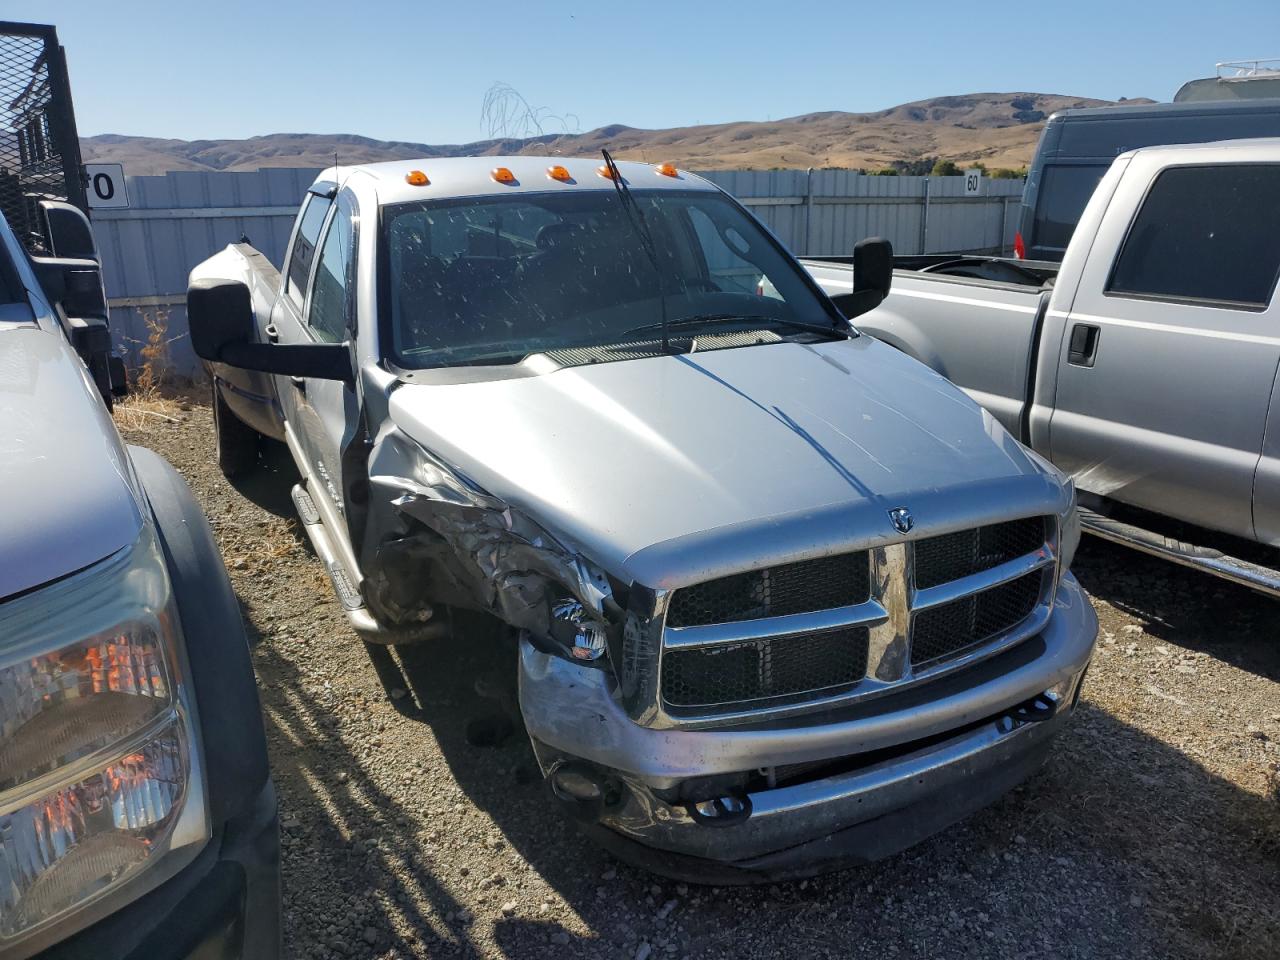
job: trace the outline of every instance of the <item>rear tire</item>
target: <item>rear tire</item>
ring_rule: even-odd
[[[228,407],[215,382],[212,386],[212,400],[218,465],[225,476],[231,478],[244,475],[258,466],[261,441],[260,434],[240,420]]]

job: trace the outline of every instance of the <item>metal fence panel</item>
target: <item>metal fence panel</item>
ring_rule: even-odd
[[[318,169],[273,168],[241,173],[174,172],[161,176],[127,177],[130,209],[96,211],[92,220],[102,254],[114,336],[129,365],[135,366],[158,318],[164,324],[171,370],[184,376],[196,373],[199,366],[186,337],[185,288],[191,267],[244,235],[275,264],[281,265],[297,207]],[[900,255],[927,252],[1001,252],[1011,248],[1022,181],[984,180],[981,197],[965,198],[963,177],[879,177],[846,170],[713,171],[701,174],[743,202],[794,254],[847,254],[858,240],[871,236],[886,237]]]

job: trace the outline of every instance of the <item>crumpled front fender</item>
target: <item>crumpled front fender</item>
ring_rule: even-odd
[[[570,593],[589,610],[603,617],[612,604],[609,581],[602,571],[557,540],[531,518],[497,498],[485,493],[388,422],[375,439],[368,461],[370,501],[360,560],[365,578],[365,599],[379,620],[393,626],[430,620],[435,603],[488,611],[514,627],[546,636],[550,628],[552,603]]]

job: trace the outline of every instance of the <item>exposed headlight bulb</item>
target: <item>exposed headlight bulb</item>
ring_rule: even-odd
[[[607,651],[607,631],[603,624],[590,619],[583,604],[574,598],[566,598],[554,603],[552,610],[557,638],[565,642],[573,659],[590,662],[600,659]]]

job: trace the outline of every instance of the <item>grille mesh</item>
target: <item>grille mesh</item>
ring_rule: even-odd
[[[1045,517],[1032,517],[957,532],[920,540],[915,544],[915,581],[918,588],[931,587],[990,569],[1003,563],[1038,550],[1045,543],[1046,521]]]
[[[714,647],[666,650],[662,663],[663,700],[673,708],[723,708],[750,702],[755,706],[773,705],[789,699],[808,699],[817,695],[843,692],[858,682],[866,673],[868,653],[868,628],[850,627]]]
[[[1044,575],[1043,571],[1037,571],[986,591],[923,611],[915,615],[911,643],[911,665],[917,667],[954,655],[1014,627],[1032,613],[1039,599]]]
[[[63,79],[61,52],[50,36],[0,33],[0,208],[20,241],[33,253],[47,253],[39,224],[37,202],[42,199],[73,200],[66,179],[66,168],[78,164],[78,144],[64,142],[70,126],[65,112],[69,106],[57,94]]]
[[[817,611],[861,603],[870,596],[869,558],[866,551],[799,562],[729,576],[677,590],[672,598],[667,620],[668,626],[681,627],[733,622]]]

